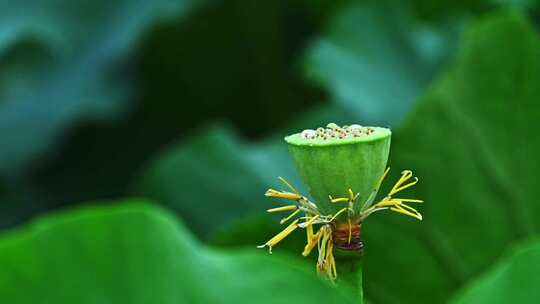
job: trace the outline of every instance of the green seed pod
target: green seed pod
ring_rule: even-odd
[[[400,177],[382,199],[376,200],[377,192],[389,170],[385,169],[387,164],[390,146],[391,133],[389,129],[377,127],[363,127],[359,125],[341,126],[331,122],[326,127],[303,131],[285,138],[298,169],[314,201],[299,192],[286,179],[280,178],[286,190],[269,189],[264,193],[267,197],[289,202],[289,205],[275,207],[266,210],[271,213],[278,212],[291,212],[280,221],[281,225],[290,222],[282,231],[258,247],[270,250],[297,229],[304,229],[306,233],[306,243],[302,255],[307,256],[314,250],[318,250],[317,272],[333,281],[337,278],[336,264],[344,265],[341,280],[337,283],[350,282],[352,286],[357,286],[361,277],[360,257],[364,246],[361,235],[362,222],[370,215],[381,210],[388,210],[422,220],[422,215],[411,204],[424,203],[420,199],[398,197],[397,194],[417,184],[418,178],[413,176],[412,170],[403,170]]]
[[[308,130],[285,137],[297,168],[315,203],[323,214],[333,214],[344,207],[343,203],[331,201],[330,197],[335,198],[350,198],[349,189],[355,194],[359,195],[353,206],[354,214],[358,215],[372,193],[383,174],[387,164],[390,147],[391,132],[388,128],[372,127],[362,127],[358,125],[340,127],[332,123],[325,128],[320,128],[316,130]]]

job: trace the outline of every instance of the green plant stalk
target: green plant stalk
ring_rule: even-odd
[[[344,288],[348,288],[352,289],[354,294],[360,299],[360,303],[364,303],[363,292],[363,277],[362,273],[363,267],[363,252],[354,252],[350,251],[336,250],[335,254],[336,264],[338,265],[338,269],[339,275],[336,281],[337,285]]]

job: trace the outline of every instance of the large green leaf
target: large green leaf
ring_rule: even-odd
[[[535,240],[520,245],[513,248],[512,252],[506,256],[487,272],[474,281],[465,288],[453,299],[452,303],[466,304],[467,303],[488,303],[492,304],[503,303],[537,303],[540,296],[540,291],[538,287],[540,284],[540,240]]]
[[[391,164],[397,171],[408,168],[413,169],[421,179],[414,196],[426,200],[423,210],[425,220],[421,224],[388,216],[371,217],[365,224],[367,294],[386,303],[440,302],[448,298],[454,289],[485,269],[497,259],[510,242],[537,232],[540,222],[539,188],[535,184],[539,177],[540,163],[532,161],[540,154],[540,142],[533,126],[540,120],[540,86],[540,44],[536,32],[520,13],[502,13],[478,21],[467,33],[462,50],[452,68],[429,89],[403,127],[395,133]],[[381,289],[388,281],[393,287],[388,290]]]
[[[294,259],[279,254],[272,257],[251,250],[237,251],[216,251],[197,243],[175,219],[165,211],[139,201],[128,201],[123,205],[116,207],[97,207],[67,212],[41,219],[26,227],[0,237],[0,293],[4,303],[241,303],[357,303],[345,291],[337,289],[307,271],[302,263],[298,264]]]
[[[325,87],[335,101],[352,111],[365,123],[385,125],[400,121],[416,97],[420,94],[449,53],[453,51],[454,34],[450,25],[438,28],[421,23],[408,14],[403,4],[391,3],[384,5],[380,3],[374,4],[351,5],[344,7],[331,22],[326,34],[315,41],[307,53],[306,68],[308,76]]]
[[[144,2],[131,0],[113,1],[87,1],[83,3],[63,0],[32,1],[2,2],[0,7],[0,136],[3,145],[0,154],[0,171],[3,175],[24,171],[29,163],[46,151],[51,143],[58,139],[66,127],[77,121],[88,119],[97,120],[107,119],[125,109],[128,95],[126,79],[113,73],[135,44],[143,31],[159,17],[168,17],[182,15],[194,7],[200,0],[167,0]]]

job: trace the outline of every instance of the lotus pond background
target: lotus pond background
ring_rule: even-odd
[[[267,187],[278,187],[277,176],[283,176],[302,188],[282,138],[289,133],[334,122],[389,126],[394,131],[390,163],[394,178],[402,169],[412,169],[422,180],[411,195],[424,199],[422,223],[394,214],[377,214],[364,223],[364,294],[368,303],[538,303],[540,278],[540,161],[540,66],[539,5],[533,1],[322,1],[318,0],[262,1],[133,0],[103,1],[0,1],[0,303],[358,303],[351,291],[337,289],[316,277],[312,262],[300,256],[304,236],[299,233],[275,247],[273,256],[255,248],[281,229],[275,220],[263,212],[275,203],[262,196]]]

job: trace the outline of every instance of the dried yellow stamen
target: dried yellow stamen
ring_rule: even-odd
[[[348,208],[343,208],[341,209],[335,214],[334,215],[329,221],[330,222],[334,221],[336,218],[344,212],[348,210]]]
[[[345,202],[349,202],[349,198],[337,198],[335,199],[331,197],[333,196],[329,196],[331,202],[334,203]]]
[[[288,221],[300,212],[300,209],[298,209],[285,218],[283,218],[280,222],[280,224],[283,224]]]
[[[265,194],[265,196],[275,198],[281,198],[285,199],[294,200],[296,201],[302,199],[302,197],[301,195],[289,192],[281,192],[273,189],[269,189]]]
[[[324,228],[323,233],[322,242],[321,246],[319,250],[319,257],[317,265],[318,272],[327,275],[329,279],[333,280],[336,278],[337,274],[334,256],[333,253],[333,242],[331,238],[331,231],[326,227],[322,227]]]
[[[421,203],[424,201],[415,199],[410,199],[392,198],[393,195],[401,191],[414,185],[418,182],[418,179],[415,177],[413,181],[408,183],[406,182],[412,178],[412,171],[408,170],[404,170],[400,178],[395,184],[386,197],[382,200],[362,213],[361,221],[372,213],[376,211],[386,209],[410,216],[422,221],[422,216],[417,210],[410,206],[404,203],[406,202],[413,203]],[[381,179],[381,183],[384,177],[388,173],[388,168]]]
[[[376,210],[379,209],[384,209],[388,208],[393,211],[414,217],[422,221],[422,215],[415,209],[403,203],[404,200],[397,198],[389,198],[387,197],[380,202],[375,205]],[[408,199],[405,201],[416,202],[423,202],[420,200],[412,200]]]
[[[355,195],[352,190],[352,189],[349,188],[348,190],[349,194],[349,199],[352,203],[354,201],[358,198],[359,194],[358,192],[356,195]]]
[[[352,242],[353,223],[360,223],[368,216],[374,212],[387,209],[422,220],[422,215],[415,209],[405,203],[422,203],[422,200],[403,198],[395,198],[393,195],[414,185],[419,181],[409,170],[403,171],[400,177],[386,197],[374,204],[377,193],[388,173],[390,168],[387,168],[376,184],[374,189],[364,201],[364,205],[358,213],[354,211],[354,204],[359,197],[359,193],[355,194],[352,189],[348,188],[348,197],[333,198],[329,196],[331,203],[347,203],[346,207],[339,209],[335,214],[322,214],[315,203],[303,196],[287,181],[280,177],[280,181],[287,187],[290,192],[270,189],[264,194],[268,197],[286,199],[296,201],[294,204],[268,209],[267,212],[275,212],[292,211],[289,215],[281,220],[281,224],[289,221],[303,211],[304,215],[297,218],[283,230],[258,248],[268,247],[271,254],[272,248],[299,227],[306,229],[306,244],[302,253],[303,256],[308,256],[316,245],[318,250],[317,271],[332,280],[336,279],[337,273],[335,259],[333,251],[334,243],[332,229],[339,224],[339,235],[336,241],[343,242],[344,238],[341,234],[348,222],[348,245]],[[314,225],[322,225],[318,231],[314,234]],[[347,211],[347,216],[342,219],[337,219]],[[300,219],[304,222],[299,223]]]
[[[345,198],[346,197],[338,198],[334,198],[331,196],[329,196],[329,198],[332,203],[347,202],[353,202],[358,198],[359,194],[358,192],[356,195],[355,195],[352,190],[352,189],[349,188],[348,191],[349,197]]]
[[[379,203],[375,204],[375,208],[382,208],[394,206],[398,204],[399,204],[399,200],[395,199],[392,199],[388,197],[387,197],[380,201]]]
[[[395,198],[391,198],[387,197],[375,205],[376,207],[380,208],[385,207],[389,207],[397,205],[406,205],[402,203],[404,202],[410,202],[421,203],[424,201],[420,200],[407,199]]]
[[[270,213],[274,212],[291,211],[297,210],[298,208],[297,206],[293,205],[290,205],[286,206],[280,207],[269,209],[266,211]]]
[[[321,234],[319,230],[314,236],[313,231],[313,222],[320,217],[317,215],[307,220],[309,221],[305,222],[305,226],[307,233],[307,243],[302,254],[302,255],[307,256],[311,251],[317,243],[319,239]]]
[[[306,227],[312,226],[313,222],[319,218],[319,215],[315,215],[315,216],[311,218],[306,222],[305,223]]]
[[[329,238],[326,253],[325,264],[326,272],[330,279],[333,280],[337,277],[337,273],[334,256],[333,253],[333,241]]]
[[[376,185],[375,190],[378,191],[378,189],[379,189],[381,185],[388,173],[390,169],[390,167],[388,167],[383,174]]]
[[[320,230],[321,234],[322,234],[320,239],[319,240],[319,253],[318,260],[317,264],[319,272],[323,269],[325,257],[326,257],[326,249],[328,241],[330,237],[330,230],[327,226],[323,226]]]
[[[313,236],[313,225],[309,225],[304,229],[306,229],[307,237],[307,242],[308,244]]]
[[[388,195],[388,196],[392,196],[397,193],[416,184],[418,180],[415,176],[414,181],[413,181],[405,185],[403,185],[405,182],[409,180],[412,176],[412,171],[408,170],[402,171],[402,175],[400,179],[396,183]]]
[[[413,199],[407,199],[399,198],[400,201],[405,202],[423,203],[424,202],[423,200]]]
[[[272,247],[276,245],[282,240],[295,230],[298,226],[297,224],[299,220],[297,219],[288,226],[282,231],[268,241],[264,244],[256,247],[261,248],[267,247],[269,248],[269,252],[272,253]]]
[[[390,210],[407,215],[408,215],[415,218],[419,220],[422,220],[422,216],[418,211],[411,207],[407,205],[403,204],[399,204],[394,207],[391,207]]]
[[[296,188],[293,187],[292,184],[291,184],[285,179],[281,177],[278,177],[279,180],[285,185],[293,192],[294,192],[294,193],[299,195],[299,193],[296,189]]]
[[[318,243],[321,237],[322,233],[322,229],[321,229],[316,233],[314,234],[310,237],[308,237],[308,241],[302,253],[303,256],[308,256],[312,250]],[[311,227],[312,230],[312,226],[308,226]]]
[[[350,218],[348,218],[349,232],[348,240],[348,244],[352,243],[351,242],[352,234],[352,226]]]

